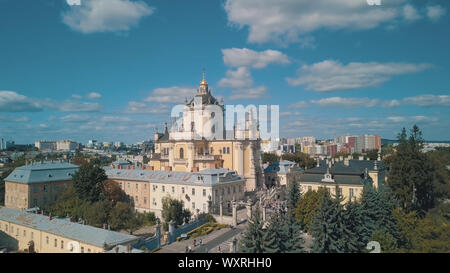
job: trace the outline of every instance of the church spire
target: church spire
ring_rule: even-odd
[[[208,88],[208,84],[205,78],[205,69],[203,69],[203,77],[199,87],[199,93],[202,94],[207,94],[209,90]]]

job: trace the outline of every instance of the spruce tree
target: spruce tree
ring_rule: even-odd
[[[267,228],[264,232],[263,239],[263,244],[264,252],[269,253],[283,253],[285,250],[285,243],[286,237],[283,233],[281,219],[279,210],[277,211],[270,220]]]
[[[341,235],[342,235],[342,226],[340,223],[341,219],[341,206],[337,201],[332,200],[328,192],[325,192],[318,210],[311,225],[311,234],[314,238],[312,252],[319,253],[340,253],[345,251]]]
[[[295,211],[301,195],[301,193],[298,181],[294,179],[289,185],[286,203],[288,214],[295,217]]]
[[[364,224],[363,219],[363,212],[361,204],[354,202],[348,202],[345,207],[345,210],[343,214],[343,222],[349,232],[345,239],[347,240],[346,247],[346,252],[357,253],[362,252],[367,244],[366,240],[364,238],[364,234],[370,234]]]
[[[264,253],[264,240],[263,235],[264,237],[263,224],[260,218],[260,214],[257,209],[253,214],[251,219],[250,219],[246,230],[243,235],[240,248],[242,253]]]

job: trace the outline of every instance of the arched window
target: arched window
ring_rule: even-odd
[[[182,148],[180,148],[180,159],[184,159],[184,149]]]

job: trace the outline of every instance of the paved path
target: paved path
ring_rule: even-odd
[[[233,238],[241,233],[244,229],[245,228],[241,225],[234,229],[231,229],[225,233],[205,243],[201,246],[195,249],[194,252],[196,253],[200,253],[215,252],[217,251],[210,251],[215,249],[218,245],[224,246],[220,248],[225,252],[229,252],[229,243]]]

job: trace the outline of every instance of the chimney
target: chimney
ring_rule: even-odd
[[[111,165],[113,169],[115,169],[115,165],[113,164]]]
[[[41,210],[41,215],[44,215],[44,210]]]
[[[50,212],[49,217],[50,222],[53,218],[52,214]]]
[[[126,167],[126,170],[130,170],[130,166],[128,164]]]
[[[343,155],[342,157],[341,155],[339,158],[339,161],[343,161],[344,159]]]
[[[344,165],[347,166],[349,166],[349,158],[346,158],[344,161]]]

